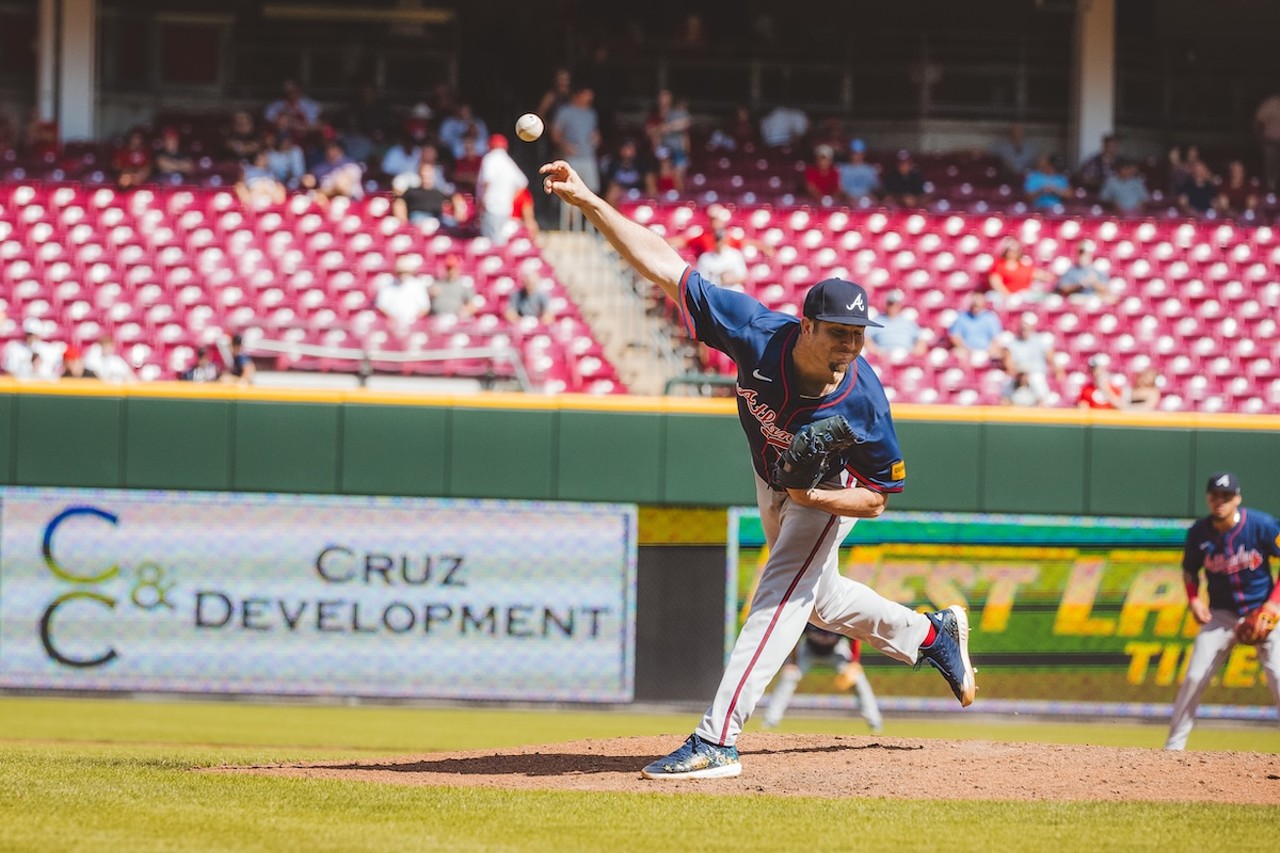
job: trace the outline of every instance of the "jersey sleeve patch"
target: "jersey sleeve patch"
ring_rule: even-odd
[[[891,468],[891,475],[894,480],[901,480],[905,479],[906,473],[905,463],[902,459],[898,461],[894,462]],[[1280,541],[1280,537],[1278,537],[1278,541]]]

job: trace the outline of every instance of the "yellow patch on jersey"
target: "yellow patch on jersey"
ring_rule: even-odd
[[[891,465],[891,475],[892,479],[897,480],[905,479],[906,471],[904,461],[900,460]]]

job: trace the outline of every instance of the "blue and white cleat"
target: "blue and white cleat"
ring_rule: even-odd
[[[659,780],[701,779],[738,777],[742,771],[736,746],[720,746],[704,741],[694,733],[674,752],[647,765],[640,774],[643,778]]]
[[[966,707],[973,703],[977,689],[974,669],[971,663],[968,650],[969,626],[966,612],[961,606],[955,605],[934,613],[925,614],[935,627],[937,635],[934,644],[920,649],[918,667],[920,663],[927,662],[939,671],[947,681],[962,706]]]

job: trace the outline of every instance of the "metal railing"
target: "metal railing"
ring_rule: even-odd
[[[501,346],[455,348],[435,350],[382,350],[371,348],[332,347],[260,338],[245,342],[245,348],[251,354],[276,354],[295,358],[303,356],[354,362],[361,386],[365,385],[369,376],[374,373],[373,364],[377,362],[387,363],[412,364],[468,359],[487,360],[494,364],[509,364],[520,389],[525,392],[535,391],[520,353],[514,347]]]

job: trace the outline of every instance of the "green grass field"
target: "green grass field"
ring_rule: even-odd
[[[640,781],[634,794],[543,793],[421,787],[198,773],[197,768],[228,764],[359,758],[688,731],[695,715],[523,710],[249,704],[0,697],[0,850],[558,850],[1069,850],[1202,850],[1207,842],[1244,850],[1272,850],[1280,807],[1090,803],[988,803],[716,796],[665,793]],[[941,720],[887,720],[886,735],[1158,747],[1165,731],[1157,725],[1043,722],[951,717]],[[1280,752],[1280,729],[1202,725],[1193,735],[1192,748]],[[859,720],[793,716],[783,731],[863,734]]]

